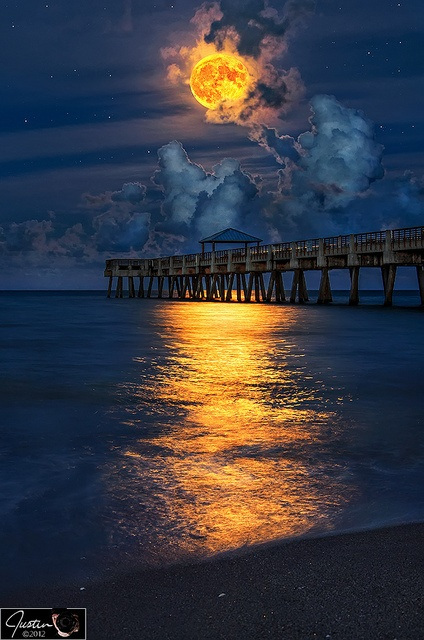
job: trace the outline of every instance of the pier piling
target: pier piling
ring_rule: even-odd
[[[352,266],[354,267],[349,267],[351,284],[350,291],[349,301],[349,305],[354,306],[359,304],[359,266]]]
[[[332,296],[329,276],[329,272],[328,268],[323,268],[321,272],[321,278],[320,285],[317,302],[319,304],[327,304],[332,302]]]
[[[424,306],[424,266],[420,265],[416,267],[419,289],[421,305]]]
[[[384,306],[392,306],[392,301],[393,293],[396,274],[396,265],[391,264],[386,266],[382,266],[382,275],[385,297],[384,302]]]

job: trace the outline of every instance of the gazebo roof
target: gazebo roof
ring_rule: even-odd
[[[228,228],[217,233],[207,237],[199,241],[201,243],[236,243],[241,242],[245,243],[258,242],[262,242],[262,240],[256,237],[250,235],[238,230],[232,228]]]

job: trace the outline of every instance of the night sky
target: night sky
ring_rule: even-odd
[[[199,238],[231,225],[273,242],[424,224],[423,156],[424,120],[424,3],[420,0],[295,0],[267,3],[262,0],[228,0],[200,5],[192,0],[146,2],[139,0],[23,0],[1,4],[1,81],[0,231],[1,289],[104,288],[103,265],[108,256],[144,257],[197,251]],[[208,111],[194,100],[188,82],[191,67],[202,55],[229,47],[258,70],[255,87],[242,107]]]

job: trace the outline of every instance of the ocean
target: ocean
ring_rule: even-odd
[[[382,293],[362,292],[360,307],[347,307],[347,292],[335,292],[333,306],[250,304],[133,299],[108,300],[103,292],[1,292],[1,370],[0,495],[1,549],[0,589],[49,583],[74,582],[83,586],[87,580],[130,569],[197,560],[275,540],[328,534],[424,520],[423,315],[416,292],[396,292],[393,308],[382,308]]]

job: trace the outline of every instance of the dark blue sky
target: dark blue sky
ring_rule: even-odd
[[[175,61],[184,72],[179,47],[193,49],[200,31],[191,20],[201,5],[189,0],[145,4],[144,0],[21,0],[0,6],[1,54],[0,258],[3,277],[0,288],[103,287],[102,266],[105,258],[114,255],[151,255],[194,250],[201,234],[231,225],[274,241],[380,228],[423,224],[423,188],[424,6],[421,0],[318,0],[314,9],[304,0],[292,1],[295,11],[304,3],[302,24],[293,20],[271,62],[280,79],[292,67],[299,71],[285,79],[282,106],[266,121],[248,121],[246,126],[205,122],[205,109],[194,100],[184,79],[175,85],[168,80],[167,65]],[[220,9],[242,37],[250,15],[261,8],[262,0],[223,2]],[[269,3],[279,14],[271,13],[276,24],[290,11],[281,1]],[[311,130],[311,100],[315,114],[310,137],[297,137]],[[345,137],[327,134],[329,123]],[[162,51],[173,47],[173,59]],[[167,145],[175,139],[183,145]]]

